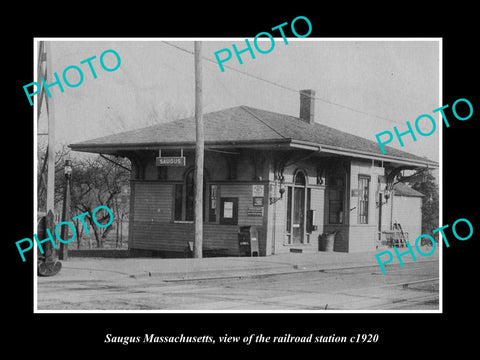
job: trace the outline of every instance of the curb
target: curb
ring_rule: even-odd
[[[240,270],[237,274],[218,275],[190,277],[175,277],[162,279],[165,282],[171,282],[169,283],[178,282],[201,281],[216,280],[250,278],[259,278],[272,276],[287,275],[297,273],[301,273],[320,272],[332,270],[340,270],[355,269],[371,267],[377,267],[379,264],[356,264],[358,265],[344,266],[320,267],[307,268],[305,265],[292,265],[287,269],[274,271],[270,271],[257,273],[253,273],[247,270]],[[157,273],[149,272],[149,275],[143,274],[139,276],[135,275],[129,276],[134,278],[143,277],[155,277],[165,275],[162,273]],[[422,262],[438,262],[438,258],[437,260],[429,260],[413,261],[403,262],[406,264]],[[210,271],[205,271],[205,273],[210,273],[215,270]],[[275,270],[272,268],[268,268],[265,270]],[[380,271],[377,275],[383,275]],[[247,271],[244,273],[240,273],[243,271]],[[232,270],[234,273],[236,270]]]

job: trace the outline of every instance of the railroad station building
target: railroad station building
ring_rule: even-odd
[[[382,243],[382,231],[391,231],[398,210],[393,207],[401,202],[394,194],[394,184],[401,171],[439,167],[437,162],[389,147],[384,156],[376,142],[323,125],[315,120],[313,90],[301,90],[299,117],[243,106],[234,107],[204,114],[205,152],[203,213],[204,217],[203,240],[203,251],[235,256],[239,254],[238,231],[242,226],[254,226],[258,232],[259,256],[265,256],[292,251],[301,252],[318,252],[321,235],[335,232],[334,251],[347,252],[373,251]],[[194,192],[195,118],[191,117],[69,145],[73,150],[127,157],[132,165],[128,248],[132,251],[169,256],[182,256],[186,247],[194,238]],[[402,185],[403,193],[410,193],[407,208],[417,208],[408,214],[409,229],[421,229],[421,194],[410,192]]]

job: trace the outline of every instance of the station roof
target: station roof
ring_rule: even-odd
[[[205,147],[249,147],[280,148],[284,147],[310,149],[328,153],[420,166],[439,167],[437,162],[393,148],[385,146],[386,154],[382,154],[378,143],[368,139],[332,128],[318,123],[311,124],[297,117],[245,106],[239,106],[203,114]],[[190,117],[143,128],[114,134],[69,145],[73,150],[87,152],[117,154],[137,150],[153,150],[182,147],[187,148],[195,146],[195,117]]]
[[[424,197],[425,195],[416,190],[402,182],[401,182],[394,184],[393,188],[395,191],[395,196],[416,197]]]

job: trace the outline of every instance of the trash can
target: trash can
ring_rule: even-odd
[[[332,252],[333,252],[334,248],[335,238],[337,231],[336,231],[329,233],[325,233],[320,236],[319,243],[319,251]]]
[[[240,256],[259,256],[258,237],[258,233],[257,229],[253,226],[241,226],[238,233],[239,249]]]

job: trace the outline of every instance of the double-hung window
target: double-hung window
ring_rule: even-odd
[[[174,209],[174,221],[194,221],[194,190],[195,184],[194,177],[195,171],[192,169],[186,173],[184,183],[174,184],[174,196],[175,200]],[[205,204],[206,193],[205,188],[205,182],[204,187],[203,196],[204,200],[203,203]]]
[[[368,224],[368,218],[369,198],[370,178],[369,176],[359,175],[358,180],[358,224]]]
[[[328,190],[329,220],[329,224],[344,224],[344,209],[345,187],[345,183],[343,177],[332,177],[328,184]]]

